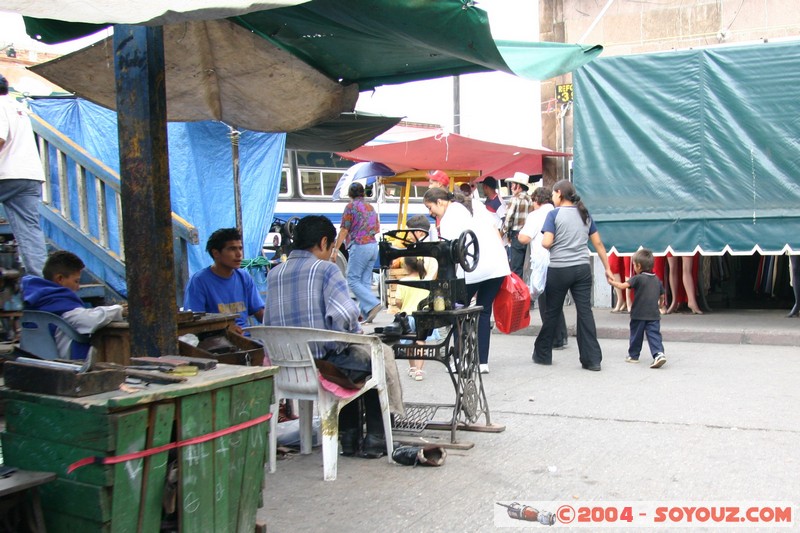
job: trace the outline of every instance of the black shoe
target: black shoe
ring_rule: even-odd
[[[408,466],[422,465],[427,466],[440,466],[443,464],[447,454],[445,449],[438,446],[429,445],[425,446],[417,446],[407,445],[405,446],[399,446],[395,448],[392,454],[392,459],[397,463]]]
[[[365,458],[379,458],[385,456],[387,451],[386,448],[387,448],[385,439],[383,435],[367,434],[363,443],[363,450],[361,456]]]
[[[560,344],[554,344],[553,346],[553,350],[563,350],[567,348],[568,346],[568,342],[566,341]]]
[[[600,364],[592,365],[590,365],[582,363],[582,368],[587,370],[594,371],[601,371],[601,367]]]
[[[356,455],[359,449],[360,433],[359,429],[348,429],[339,432],[339,438],[341,446],[341,455],[350,457]]]
[[[548,362],[546,362],[541,360],[537,360],[535,353],[532,357],[532,359],[533,363],[541,365],[552,365],[552,360]]]

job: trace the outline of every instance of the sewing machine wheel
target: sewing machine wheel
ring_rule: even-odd
[[[296,226],[301,217],[293,216],[288,219],[284,225],[284,229],[286,233],[291,239],[293,241],[295,236],[295,232]]]
[[[471,272],[475,270],[477,266],[479,257],[479,245],[475,233],[470,230],[466,230],[458,238],[454,251],[454,258],[464,270],[466,272]]]

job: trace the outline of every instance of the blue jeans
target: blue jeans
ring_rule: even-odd
[[[493,303],[506,276],[496,277],[473,284],[466,284],[466,299],[469,303],[474,295],[476,297],[476,306],[482,306],[483,308],[479,316],[477,333],[479,360],[479,364],[488,364],[488,358],[490,345],[491,331],[491,319]]]
[[[373,293],[372,288],[372,275],[373,267],[378,257],[378,244],[376,242],[362,245],[356,244],[350,245],[347,272],[347,282],[350,289],[356,297],[362,317],[366,318],[368,313],[380,302]]]
[[[563,309],[563,305],[567,292],[570,292],[576,307],[577,317],[576,333],[580,362],[585,366],[601,365],[602,353],[597,337],[591,305],[592,279],[591,269],[588,263],[576,266],[548,268],[545,292],[547,296],[547,308],[540,332],[535,341],[533,357],[534,362],[548,365],[552,363],[552,348],[556,331]]]
[[[42,182],[26,179],[8,179],[0,181],[0,201],[4,206],[7,217],[19,247],[26,273],[41,277],[43,268],[47,255],[44,235],[41,228],[38,207],[41,202],[41,192]]]
[[[646,334],[651,354],[654,358],[657,353],[663,353],[664,351],[660,329],[660,320],[638,320],[630,319],[630,341],[628,354],[631,358],[638,359],[642,348],[644,336]]]

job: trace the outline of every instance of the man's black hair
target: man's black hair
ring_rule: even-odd
[[[78,256],[71,252],[60,250],[52,253],[47,259],[42,269],[43,278],[49,281],[54,281],[55,275],[69,276],[73,274],[81,272],[85,268],[85,264]]]
[[[304,217],[297,223],[294,234],[294,245],[295,249],[309,250],[313,248],[317,245],[321,245],[322,238],[327,236],[329,244],[334,245],[336,237],[336,230],[332,222],[326,217],[322,215],[309,215]]]
[[[207,241],[206,250],[213,259],[213,255],[212,250],[220,251],[224,248],[226,243],[230,241],[241,241],[242,237],[237,228],[222,228],[213,232]]]

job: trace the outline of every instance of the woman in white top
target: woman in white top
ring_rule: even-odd
[[[526,221],[518,236],[520,244],[530,244],[530,255],[532,265],[535,254],[548,253],[542,246],[542,230],[547,214],[554,209],[551,189],[546,187],[537,187],[532,193],[533,211],[528,214]],[[553,339],[553,349],[566,349],[568,342],[568,330],[562,309]],[[537,300],[540,317],[543,323],[547,308],[546,292],[542,291]]]
[[[470,202],[460,193],[452,193],[445,189],[435,188],[427,191],[422,200],[431,214],[439,219],[439,230],[441,238],[454,241],[467,229],[472,230],[478,239],[479,255],[477,266],[474,271],[463,273],[466,283],[467,305],[475,295],[476,304],[483,307],[478,320],[478,348],[481,373],[488,373],[488,359],[490,343],[492,305],[505,277],[509,275],[510,271],[502,241],[499,233],[488,216],[483,214],[485,210],[472,215]]]

